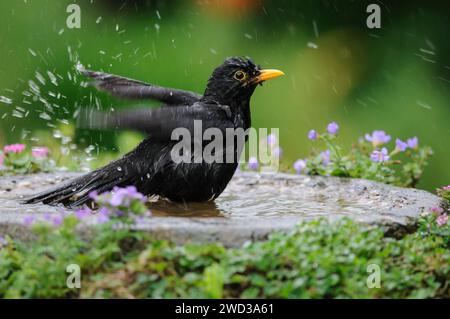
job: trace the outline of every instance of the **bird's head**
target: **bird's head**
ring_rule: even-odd
[[[205,99],[214,101],[221,104],[232,106],[240,105],[241,103],[249,100],[257,85],[265,81],[285,74],[281,71],[273,69],[262,69],[258,66],[254,64],[250,58],[232,57],[226,59],[223,64],[216,68],[209,79],[204,95]]]

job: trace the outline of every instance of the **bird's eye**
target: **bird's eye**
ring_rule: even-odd
[[[234,78],[239,81],[244,81],[247,77],[247,73],[243,71],[239,70],[234,73]]]

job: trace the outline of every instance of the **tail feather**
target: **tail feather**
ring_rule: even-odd
[[[62,185],[45,191],[22,201],[25,204],[31,204],[41,202],[45,204],[63,204],[66,206],[71,208],[82,205],[90,200],[89,195],[92,191],[96,191],[100,193],[110,190],[115,186],[121,186],[130,185],[130,177],[133,176],[127,169],[118,169],[123,163],[123,158],[104,167],[74,179]]]
[[[62,185],[55,188],[50,189],[40,193],[30,198],[26,199],[21,202],[24,204],[31,204],[41,202],[48,204],[52,203],[55,199],[64,197],[68,194],[73,194],[70,196],[74,195],[70,188],[74,188],[72,184],[75,182],[71,182]]]
[[[67,207],[72,208],[83,205],[85,203],[90,199],[89,196],[90,191],[86,192],[76,200],[71,202]],[[117,182],[116,181],[112,181],[112,182],[102,185],[93,188],[92,191],[94,190],[98,192],[98,193],[102,193],[111,189],[115,186],[119,186]]]

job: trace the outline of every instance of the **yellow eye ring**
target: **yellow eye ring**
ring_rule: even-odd
[[[241,70],[239,70],[235,72],[233,77],[237,80],[239,81],[243,81],[247,79],[247,73]]]

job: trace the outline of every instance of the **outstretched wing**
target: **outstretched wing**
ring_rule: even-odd
[[[119,98],[132,99],[151,99],[160,101],[169,105],[190,105],[198,101],[201,97],[200,95],[194,92],[170,88],[162,87],[131,79],[106,73],[87,70],[81,70],[81,73],[88,77],[94,79],[93,85],[100,90],[105,91]]]
[[[155,140],[170,140],[173,131],[177,128],[187,128],[192,135],[194,131],[194,120],[200,120],[204,129],[212,127],[222,128],[233,125],[229,118],[225,109],[222,109],[218,106],[205,106],[200,103],[197,103],[192,106],[179,106],[168,108],[138,108],[119,111],[105,112],[86,109],[78,115],[78,127],[103,130],[108,129],[114,130],[121,129],[126,129],[140,131],[150,135]]]

